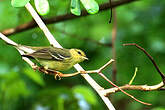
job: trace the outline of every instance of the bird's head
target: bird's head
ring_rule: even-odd
[[[70,52],[74,60],[78,63],[79,63],[85,60],[89,60],[88,59],[83,51],[79,49],[70,49]]]

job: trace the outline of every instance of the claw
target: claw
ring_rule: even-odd
[[[55,74],[54,76],[55,80],[61,80],[61,76],[59,74]]]

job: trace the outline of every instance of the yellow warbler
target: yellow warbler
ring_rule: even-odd
[[[44,68],[49,69],[60,71],[66,70],[70,69],[74,65],[88,59],[83,51],[79,49],[71,49],[57,48],[52,46],[44,47],[36,47],[20,45],[16,45],[15,47],[25,52],[26,54],[21,56],[26,57],[28,57],[36,59]]]

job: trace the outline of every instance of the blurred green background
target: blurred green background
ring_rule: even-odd
[[[0,110],[76,110],[100,110],[107,109],[103,102],[97,94],[83,78],[79,75],[68,78],[64,78],[61,80],[55,80],[53,76],[45,75],[45,74],[33,71],[28,64],[21,59],[21,57],[15,48],[7,45],[0,39]],[[145,0],[143,1],[138,1],[123,5],[116,8],[117,20],[117,38],[115,43],[116,49],[117,75],[117,79],[116,83],[119,85],[129,84],[128,83],[133,75],[135,67],[138,67],[138,72],[133,84],[141,84],[153,85],[159,83],[161,79],[151,62],[143,53],[134,47],[123,47],[122,43],[129,43],[133,42],[138,44],[145,48],[153,57],[162,71],[165,72],[165,20],[165,0],[158,1],[154,0],[149,1]],[[84,50],[90,60],[80,64],[87,70],[96,69],[106,63],[112,56],[112,48],[107,46],[100,45],[87,39],[92,39],[104,44],[111,43],[112,37],[112,24],[108,24],[110,13],[109,9],[97,14],[66,21],[54,24],[48,25],[48,27],[59,43],[66,48],[79,48]],[[110,99],[117,110],[165,110],[165,91],[159,91],[144,92],[140,91],[127,91],[137,98],[152,104],[152,106],[145,106],[135,101],[121,92],[116,93],[110,96]],[[25,8],[13,8],[10,3],[10,0],[0,0],[0,32],[5,29],[12,28],[32,20],[32,18]],[[45,46],[49,44],[42,31],[38,28],[35,28],[9,36],[11,39],[20,44],[35,46]],[[64,14],[69,13],[70,1],[66,0],[49,0],[50,6],[50,13],[42,17],[47,18]],[[113,87],[97,74],[90,75],[102,86],[105,88]],[[107,77],[112,80],[112,66],[110,66],[103,72]],[[100,4],[108,2],[108,0],[96,0]],[[69,73],[75,71],[76,71],[74,68],[63,73]],[[80,40],[85,39],[87,40]]]

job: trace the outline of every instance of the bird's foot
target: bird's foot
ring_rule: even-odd
[[[57,80],[61,80],[61,77],[63,77],[63,73],[57,71],[53,72],[55,73],[54,78]]]

